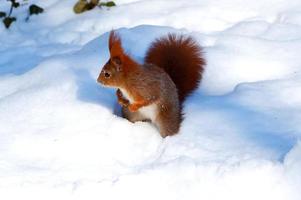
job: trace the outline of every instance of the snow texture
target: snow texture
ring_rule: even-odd
[[[8,31],[0,24],[0,198],[5,200],[26,199],[81,199],[97,199],[118,200],[122,199],[219,200],[223,199],[240,200],[301,200],[301,194],[301,30],[301,0],[263,0],[259,1],[243,0],[158,0],[152,1],[116,0],[117,7],[109,9],[98,9],[79,15],[73,14],[72,7],[75,1],[48,0],[44,1],[31,0],[45,9],[45,13],[31,18],[26,22],[25,6],[13,12],[19,18]],[[115,28],[123,39],[123,45],[128,53],[141,63],[148,45],[157,37],[172,32],[192,35],[204,48],[207,65],[201,85],[184,104],[185,119],[178,135],[162,139],[154,126],[145,122],[131,123],[119,116],[114,90],[102,87],[96,83],[97,76],[109,56],[107,46],[108,32]],[[10,2],[0,1],[0,10],[7,10]]]

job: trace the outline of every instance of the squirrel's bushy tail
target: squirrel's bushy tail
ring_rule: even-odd
[[[159,38],[152,43],[146,54],[145,63],[150,63],[164,69],[167,74],[171,77],[177,88],[181,104],[185,99],[193,90],[197,88],[200,81],[202,77],[203,69],[205,64],[205,60],[202,56],[202,48],[198,44],[192,37],[188,36],[172,34],[168,34],[167,36]]]

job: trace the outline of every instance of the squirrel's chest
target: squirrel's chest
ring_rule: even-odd
[[[158,112],[157,108],[157,104],[153,103],[153,104],[146,106],[143,107],[138,110],[139,113],[146,118],[147,118],[154,122],[157,117]]]

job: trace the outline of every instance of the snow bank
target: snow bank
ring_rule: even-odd
[[[73,1],[50,0],[46,1],[34,1],[45,8],[45,14],[32,17],[28,23],[20,20],[8,30],[0,28],[0,195],[6,199],[62,199],[211,199],[253,199],[298,200],[301,196],[301,147],[300,143],[301,135],[301,59],[299,55],[301,48],[301,21],[300,2],[296,0],[265,0],[258,2],[244,0],[198,1],[117,1],[117,8],[90,11],[81,15],[72,14]],[[97,76],[108,57],[107,40],[109,31],[115,27],[122,36],[123,45],[128,53],[141,62],[149,43],[155,38],[170,32],[190,34],[204,47],[205,55],[208,62],[203,80],[198,90],[184,104],[185,119],[178,135],[162,139],[155,127],[148,123],[140,122],[133,124],[118,116],[119,110],[113,90],[102,87],[96,83]],[[22,9],[15,13],[20,18],[25,16]],[[8,5],[2,4],[1,9]]]

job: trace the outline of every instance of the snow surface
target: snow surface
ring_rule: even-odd
[[[117,8],[95,10],[79,15],[73,14],[72,7],[75,1],[48,0],[44,1],[32,1],[45,8],[45,13],[31,18],[28,23],[21,19],[26,19],[25,6],[13,12],[19,19],[8,31],[0,24],[0,198],[5,200],[18,199],[125,199],[219,200],[223,199],[240,200],[301,200],[301,194],[301,0],[263,0],[259,1],[243,0],[162,0],[150,1],[116,0]],[[133,124],[118,116],[118,107],[113,90],[102,87],[96,83],[97,76],[108,57],[107,40],[109,31],[114,28],[121,34],[124,48],[137,60],[141,61],[150,42],[155,38],[169,32],[186,33],[194,36],[204,49],[208,64],[201,86],[184,104],[185,119],[178,135],[162,139],[155,128],[149,123],[140,122]],[[9,3],[1,0],[0,10],[8,9]]]

